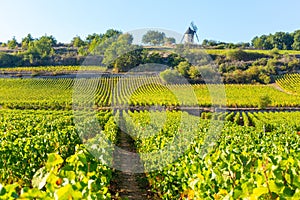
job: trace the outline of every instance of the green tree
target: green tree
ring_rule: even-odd
[[[74,47],[80,47],[85,45],[85,42],[79,37],[81,36],[77,36],[73,38],[71,42],[71,45]]]
[[[263,49],[264,48],[264,44],[262,39],[260,37],[256,36],[257,37],[253,38],[251,42],[252,42],[252,46],[257,49]]]
[[[178,72],[182,75],[186,77],[188,76],[188,72],[190,68],[190,63],[186,61],[182,61],[184,62],[180,62],[176,68]]]
[[[86,38],[87,43],[89,44],[94,41],[98,42],[99,41],[100,41],[103,36],[104,35],[100,34],[92,33],[94,34],[89,34]]]
[[[26,50],[27,48],[28,50],[29,44],[30,43],[34,41],[34,39],[31,35],[30,32],[26,37],[22,39],[22,41],[21,46],[22,44],[22,49]]]
[[[160,73],[160,76],[162,80],[169,84],[176,84],[185,83],[185,79],[181,76],[177,70],[167,69],[166,70]]]
[[[272,103],[272,102],[271,98],[267,95],[264,95],[260,97],[259,103],[259,107],[260,109],[264,109]]]
[[[15,37],[13,37],[11,41],[10,39],[7,43],[7,47],[10,49],[15,49],[18,45],[17,41]]]
[[[204,39],[202,43],[202,46],[207,46],[209,41],[206,39]]]
[[[138,49],[125,53],[114,60],[112,65],[113,65],[115,71],[118,72],[124,72],[128,71],[133,68],[141,64],[143,64],[142,61],[143,61],[142,57],[143,51],[142,49]]]
[[[294,43],[292,45],[293,50],[300,50],[300,29],[298,32],[297,30],[294,34]]]
[[[272,44],[272,39],[273,35],[269,35],[269,36],[264,35],[262,36],[261,37],[261,38],[263,42],[263,49],[268,50],[273,49],[274,47],[273,42]]]
[[[54,53],[53,45],[57,44],[56,43],[56,41],[54,37],[52,36],[42,36],[40,38],[29,43],[28,49],[24,54],[24,58],[25,60],[29,60],[30,63],[33,63],[39,60],[53,55]]]
[[[282,32],[278,32],[276,33],[271,37],[271,41],[272,41],[274,47],[279,49],[280,50],[288,50],[292,49],[292,45],[294,41],[293,37],[288,33]]]
[[[172,37],[167,37],[164,39],[164,43],[167,45],[171,45],[176,43],[176,39]]]
[[[113,29],[108,29],[104,35],[103,36],[104,39],[113,37],[117,37],[121,35],[122,33],[123,32]]]
[[[36,48],[38,52],[43,58],[49,56],[53,54],[54,52],[53,46],[56,44],[56,40],[54,38],[46,36],[42,36],[41,38],[34,43],[34,47]]]
[[[165,37],[166,39],[165,33],[157,31],[150,30],[145,34],[143,35],[142,40],[143,43],[146,44],[155,45],[153,46],[162,45],[164,43]]]
[[[188,72],[189,75],[191,79],[196,79],[200,77],[201,75],[200,71],[196,68],[198,67],[192,66],[191,66]]]
[[[6,53],[0,52],[0,67],[14,67],[18,65],[21,60],[19,55],[10,54]]]
[[[99,34],[93,33],[95,34],[89,35],[86,39],[87,44],[88,42],[88,46],[87,48],[89,53],[91,53],[95,55],[103,55],[106,50],[111,44],[117,40],[120,35],[122,35],[122,32],[117,30],[112,29],[108,29],[105,34]]]
[[[271,37],[272,38],[273,36],[272,35],[266,36],[268,35],[263,35],[259,37],[257,36],[252,39],[252,46],[256,48],[257,49],[273,49],[274,47],[272,41]]]
[[[97,50],[98,53],[104,53],[103,64],[104,64],[109,67],[116,67],[120,66],[120,64],[113,66],[116,59],[121,56],[130,52],[137,48],[135,45],[132,45],[133,38],[132,35],[128,34],[125,34],[119,35],[117,39],[113,38],[108,39],[103,41],[96,50]]]

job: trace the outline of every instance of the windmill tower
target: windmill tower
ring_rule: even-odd
[[[198,42],[199,42],[199,39],[197,33],[198,28],[197,27],[192,21],[189,28],[188,26],[188,28],[183,37],[181,41],[181,44],[183,40],[185,44],[194,44],[194,40],[195,34]]]

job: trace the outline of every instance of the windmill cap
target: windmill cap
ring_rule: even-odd
[[[196,32],[189,27],[185,33],[186,34],[194,34]]]

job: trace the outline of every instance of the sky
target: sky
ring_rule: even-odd
[[[145,28],[150,29],[158,28],[175,32],[180,34],[184,33],[192,20],[198,27],[198,34],[201,43],[203,39],[208,39],[227,42],[250,42],[253,37],[265,34],[274,33],[279,31],[290,32],[300,29],[300,16],[299,12],[300,0],[287,0],[283,1],[271,0],[168,0],[74,0],[0,0],[0,42],[5,42],[15,36],[19,43],[29,32],[35,39],[44,35],[53,35],[60,42],[69,43],[75,35],[84,38],[89,34],[96,33],[105,33],[106,30],[111,28],[125,32],[129,32]]]

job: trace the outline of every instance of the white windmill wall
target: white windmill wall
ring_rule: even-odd
[[[184,42],[186,43],[190,43],[190,44],[194,43],[194,35],[192,34],[185,34],[184,38]]]

